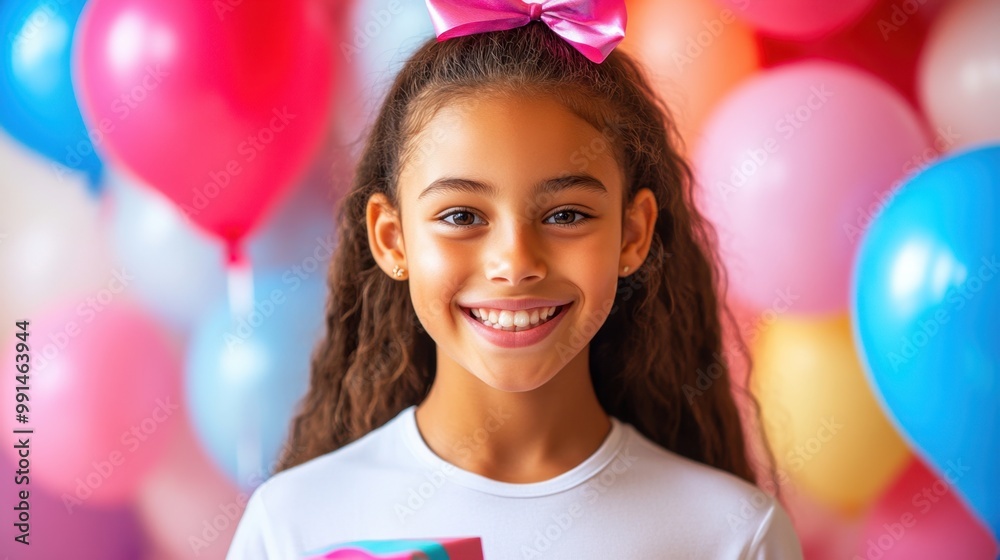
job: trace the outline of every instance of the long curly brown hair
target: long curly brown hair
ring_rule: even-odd
[[[300,407],[276,470],[284,470],[342,447],[385,423],[407,407],[422,402],[436,376],[435,344],[417,320],[406,282],[393,280],[376,263],[369,248],[365,206],[372,193],[384,193],[397,208],[396,181],[402,161],[413,151],[410,142],[428,114],[448,101],[485,92],[512,92],[553,95],[605,135],[625,172],[627,202],[641,186],[652,189],[660,209],[649,255],[636,273],[620,280],[611,314],[591,340],[590,373],[599,401],[607,413],[627,422],[666,449],[754,482],[757,478],[743,426],[758,427],[756,402],[743,388],[731,383],[729,356],[749,361],[745,345],[737,333],[739,352],[723,351],[723,319],[735,325],[732,313],[717,294],[725,291],[725,278],[714,256],[715,232],[694,206],[692,173],[680,153],[680,139],[666,106],[651,88],[639,63],[618,48],[603,63],[594,65],[539,21],[514,29],[443,40],[429,39],[405,64],[392,85],[363,147],[351,188],[337,211],[339,244],[330,266],[325,336],[312,355],[310,388]],[[750,417],[742,419],[734,397],[748,398]]]

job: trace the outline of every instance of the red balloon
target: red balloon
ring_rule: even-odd
[[[807,39],[817,38],[830,33],[855,20],[871,6],[873,0],[843,0],[837,1],[819,0],[717,0],[718,3],[727,7],[739,17],[761,31],[777,36]]]
[[[865,558],[920,560],[927,559],[952,558],[992,560],[997,556],[998,548],[986,526],[974,516],[961,500],[947,477],[961,477],[967,467],[959,460],[953,463],[954,467],[945,477],[936,476],[918,459],[913,459],[897,480],[875,504],[867,516],[864,533],[858,554]]]
[[[73,57],[74,83],[89,130],[99,150],[172,199],[198,226],[227,240],[232,250],[306,169],[326,130],[335,69],[328,13],[317,1],[249,2],[230,0],[91,0],[81,16]]]
[[[878,0],[865,14],[863,18],[836,33],[814,40],[799,40],[775,37],[760,31],[757,36],[762,65],[766,68],[806,58],[818,58],[848,64],[875,74],[893,86],[918,108],[916,93],[916,67],[918,56],[932,20],[943,5],[943,0]]]

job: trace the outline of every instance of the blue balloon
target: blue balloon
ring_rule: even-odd
[[[940,161],[908,181],[872,224],[860,248],[853,272],[851,309],[854,332],[870,377],[888,412],[916,450],[957,488],[966,501],[1000,539],[1000,386],[1000,144],[966,151]]]
[[[96,195],[100,190],[101,161],[95,151],[93,141],[100,141],[106,133],[113,133],[113,123],[89,131],[83,120],[71,81],[71,51],[75,28],[86,0],[19,0],[0,3],[0,78],[0,124],[14,137],[29,147],[54,161],[54,169],[61,177],[69,168],[87,173],[90,192]]]
[[[185,375],[185,391],[194,430],[205,449],[219,467],[243,488],[253,488],[271,473],[288,434],[297,403],[305,395],[308,384],[311,352],[323,335],[325,299],[325,283],[321,274],[303,279],[301,275],[287,271],[282,274],[255,278],[253,312],[234,319],[227,301],[219,302],[194,333],[188,351]]]

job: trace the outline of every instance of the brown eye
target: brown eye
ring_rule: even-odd
[[[559,211],[551,217],[555,218],[556,223],[565,224],[573,223],[574,219],[575,212],[567,211]]]
[[[474,221],[474,217],[471,213],[465,212],[459,212],[451,215],[455,217],[455,223],[458,225],[471,225]]]
[[[554,220],[552,224],[567,227],[574,227],[582,224],[592,218],[592,215],[577,210],[569,209],[565,209],[552,214],[547,220]],[[575,218],[579,215],[579,219]]]
[[[460,210],[449,213],[440,219],[451,225],[458,227],[467,227],[475,224],[476,215],[473,212],[465,210]],[[454,218],[454,221],[449,221],[448,218]]]

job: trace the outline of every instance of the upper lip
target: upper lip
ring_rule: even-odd
[[[560,300],[537,298],[529,298],[525,299],[494,299],[460,303],[461,307],[473,309],[480,308],[508,310],[512,311],[544,307],[562,306],[569,303],[573,300]]]

